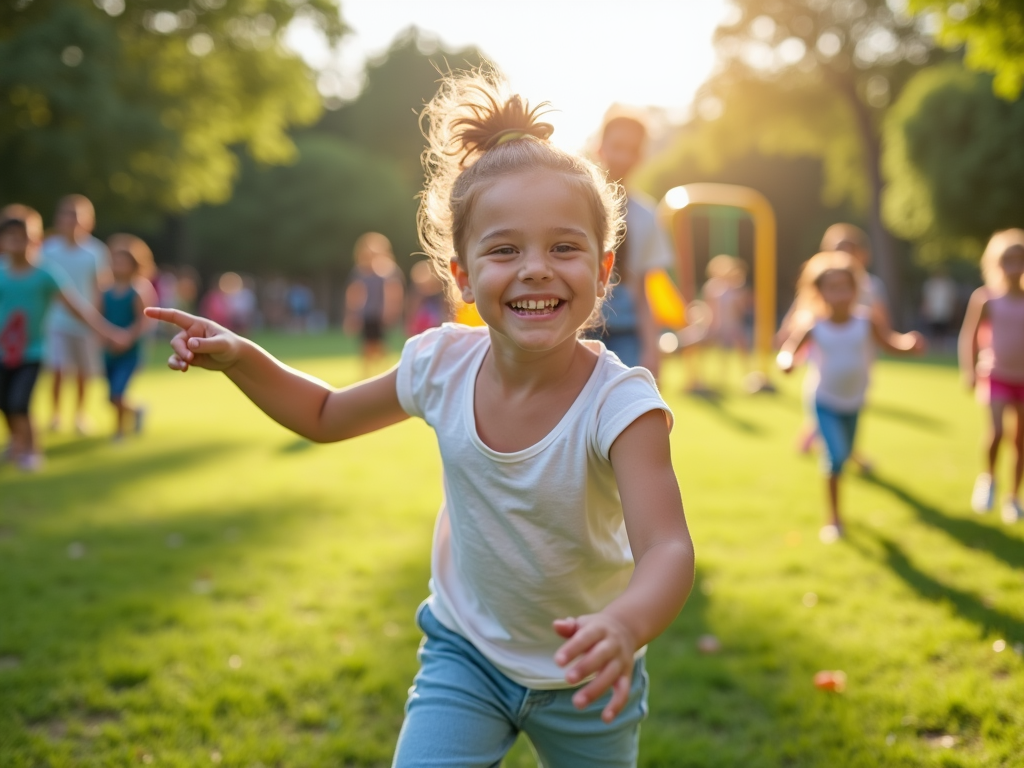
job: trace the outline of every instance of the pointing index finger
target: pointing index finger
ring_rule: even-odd
[[[170,323],[186,330],[199,321],[200,318],[177,309],[158,307],[147,307],[144,311],[148,317]]]

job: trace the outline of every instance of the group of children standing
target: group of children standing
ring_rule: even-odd
[[[147,323],[142,309],[153,303],[152,288],[145,279],[152,267],[152,256],[146,244],[136,237],[124,234],[112,236],[107,247],[90,235],[95,217],[90,202],[79,194],[61,200],[55,219],[55,234],[44,240],[42,216],[35,210],[17,203],[0,210],[0,411],[4,414],[11,438],[3,457],[22,470],[33,471],[41,466],[41,454],[28,410],[36,382],[44,362],[54,371],[52,430],[59,427],[60,396],[63,373],[74,369],[77,378],[76,427],[85,432],[83,411],[87,378],[95,366],[97,336],[106,344],[103,358],[111,401],[117,416],[116,438],[122,438],[128,429],[141,429],[142,412],[127,405],[124,392],[139,362],[139,342]]]

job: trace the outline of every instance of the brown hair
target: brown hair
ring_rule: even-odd
[[[1024,229],[1015,228],[999,231],[993,234],[986,247],[981,259],[981,270],[986,286],[992,291],[1001,292],[1005,289],[1004,280],[1004,275],[1000,262],[1003,255],[1006,251],[1014,247],[1024,248]]]
[[[827,274],[840,271],[849,275],[855,290],[859,291],[865,277],[864,268],[857,258],[845,251],[825,251],[815,255],[804,264],[797,285],[797,297],[795,303],[798,313],[808,313],[817,319],[825,316],[827,309],[820,290],[821,282]]]
[[[124,233],[118,233],[108,237],[107,246],[111,253],[119,251],[129,254],[134,261],[139,275],[147,279],[151,279],[156,271],[152,252],[146,243],[139,237]]]
[[[526,170],[545,169],[565,175],[589,201],[594,225],[602,252],[616,249],[624,231],[624,194],[619,184],[611,183],[593,163],[553,146],[548,140],[554,127],[539,120],[547,103],[532,108],[520,95],[505,94],[503,84],[493,72],[478,70],[445,77],[438,92],[421,114],[421,125],[429,144],[422,157],[427,180],[421,196],[418,218],[420,242],[439,276],[451,289],[455,289],[449,263],[459,258],[473,205],[483,183],[499,177]]]
[[[871,250],[870,241],[865,231],[856,225],[840,222],[829,226],[823,235],[820,245],[820,252],[847,251],[843,246],[851,245],[869,254]]]
[[[43,236],[43,222],[42,217],[38,211],[26,205],[18,203],[11,203],[0,209],[0,221],[19,220],[25,224],[26,234],[30,241],[40,241]]]

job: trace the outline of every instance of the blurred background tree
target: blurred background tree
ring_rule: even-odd
[[[697,98],[697,117],[690,129],[679,136],[673,157],[693,156],[704,173],[713,173],[725,162],[754,152],[765,156],[806,157],[821,160],[824,173],[821,197],[828,206],[848,205],[866,225],[874,246],[876,269],[888,285],[895,306],[901,306],[901,269],[898,246],[882,221],[881,123],[885,108],[917,69],[948,54],[934,48],[923,22],[881,0],[738,0],[715,36],[721,65]]]
[[[322,106],[309,68],[282,44],[283,29],[296,17],[310,18],[332,44],[341,39],[344,29],[335,0],[164,0],[160,2],[113,0],[42,0],[3,4],[0,13],[0,164],[0,198],[23,200],[48,212],[60,196],[74,190],[92,197],[106,222],[151,227],[162,214],[185,211],[203,202],[228,200],[239,163],[232,146],[240,146],[262,163],[290,162],[296,155],[288,128],[316,121]]]
[[[1024,85],[1024,0],[974,0],[967,2],[960,0],[909,0],[909,9],[922,14],[935,14],[939,23],[938,35],[940,41],[952,48],[965,47],[965,62],[970,69],[994,74],[993,87],[998,95],[1009,100],[1017,99]]]
[[[933,263],[967,255],[974,258],[993,231],[1024,223],[1024,100],[1008,102],[993,95],[993,76],[970,72],[955,64],[923,70],[909,82],[886,119],[884,166],[887,182],[883,211],[890,226],[900,236],[916,241],[923,261]]]

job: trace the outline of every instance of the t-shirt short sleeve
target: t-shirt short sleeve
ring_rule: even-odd
[[[626,370],[607,383],[598,397],[594,434],[594,447],[602,458],[609,461],[611,447],[620,434],[639,417],[653,410],[664,411],[670,431],[673,425],[673,414],[659,393],[656,384],[650,372],[642,368],[632,368]]]
[[[451,374],[451,364],[479,340],[481,336],[478,330],[455,324],[445,324],[439,327],[430,329],[406,341],[398,366],[396,389],[399,402],[406,414],[424,419],[430,425],[432,415],[439,408],[444,395],[444,386]],[[445,362],[446,354],[449,359]]]

